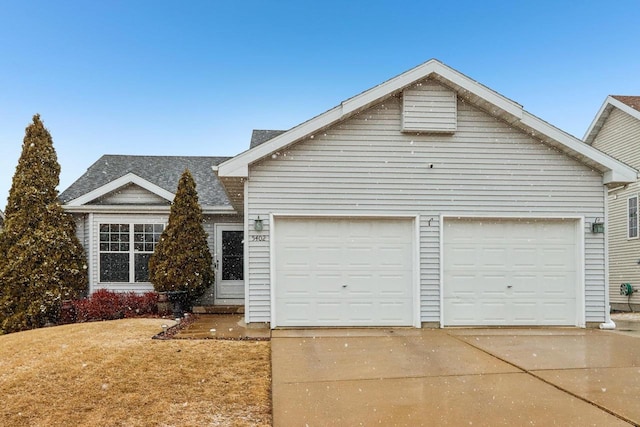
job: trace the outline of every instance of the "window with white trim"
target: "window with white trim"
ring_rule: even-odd
[[[628,198],[627,214],[628,234],[628,238],[638,238],[639,228],[638,202],[638,196],[637,195]]]
[[[152,255],[164,229],[164,224],[128,224],[100,224],[99,246],[100,258],[100,282],[149,282],[148,264],[150,256]]]

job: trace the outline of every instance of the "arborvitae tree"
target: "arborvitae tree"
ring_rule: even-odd
[[[213,280],[212,259],[207,242],[207,235],[203,227],[203,217],[197,194],[195,182],[189,170],[185,170],[180,179],[175,197],[171,207],[168,225],[162,234],[149,263],[149,275],[156,291],[160,292],[175,291],[186,291],[189,303],[201,295],[211,284]]]
[[[5,333],[39,327],[50,321],[55,323],[59,314],[61,303],[64,299],[73,299],[85,293],[87,288],[86,258],[82,247],[75,234],[75,224],[72,218],[64,212],[57,198],[60,168],[51,136],[41,121],[39,115],[34,115],[32,124],[27,127],[20,159],[14,175],[5,214],[4,232],[0,236],[0,291],[0,333]]]

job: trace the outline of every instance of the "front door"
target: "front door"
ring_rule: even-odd
[[[216,240],[216,252],[215,256],[216,272],[215,299],[215,304],[222,305],[244,305],[244,229],[242,224],[219,224],[215,226]]]

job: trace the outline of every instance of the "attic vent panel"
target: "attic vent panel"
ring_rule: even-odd
[[[457,102],[456,93],[440,85],[432,83],[422,83],[403,90],[403,101],[402,132],[415,133],[415,132],[434,133],[452,133],[456,131],[457,117]]]

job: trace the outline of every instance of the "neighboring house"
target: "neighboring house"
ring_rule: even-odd
[[[4,211],[0,210],[0,233],[3,229],[4,225],[4,221],[5,217],[3,212]]]
[[[133,156],[105,155],[96,162],[76,181],[59,196],[64,208],[76,218],[78,236],[84,245],[89,265],[90,292],[103,288],[118,291],[132,291],[141,292],[153,290],[153,286],[148,280],[148,260],[162,231],[167,224],[170,208],[181,175],[188,167],[194,178],[205,220],[205,229],[209,236],[209,245],[215,260],[220,262],[223,255],[228,260],[236,258],[242,259],[243,219],[230,205],[227,196],[214,171],[215,166],[229,158],[223,157]],[[242,262],[225,262],[225,269],[218,269],[217,288],[208,290],[205,296],[206,302],[228,305],[242,303],[244,299],[243,269]]]
[[[629,283],[636,288],[640,287],[640,227],[638,214],[640,190],[640,182],[635,182],[610,188],[608,200],[608,234],[610,295],[612,308],[621,310],[640,309],[640,295],[636,293],[630,296],[620,295],[620,284]],[[586,133],[584,138],[587,143],[636,169],[640,169],[640,96],[608,96]]]
[[[250,149],[217,165],[218,184],[224,185],[230,206],[244,230],[243,265],[245,322],[268,323],[272,327],[307,326],[363,326],[562,325],[591,326],[609,321],[604,234],[592,232],[591,224],[605,215],[607,189],[636,181],[637,171],[530,114],[518,104],[433,59],[339,104],[334,108],[287,131],[256,131]],[[154,210],[128,203],[136,212],[115,211],[120,205],[111,200],[124,185],[145,189],[167,203],[172,194],[160,195],[144,182],[130,182],[110,173],[99,191],[86,189],[67,198],[67,209],[82,213],[91,230],[83,233],[92,249],[92,288],[104,285],[99,279],[100,264],[99,241],[101,224],[135,224],[136,218],[121,219],[121,215],[139,215],[138,219],[153,222]]]

